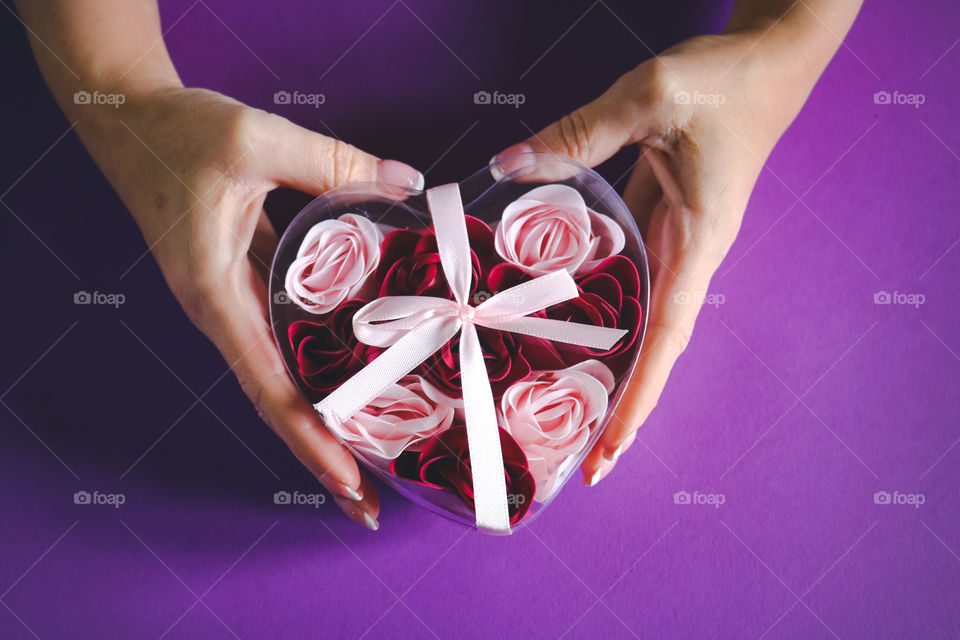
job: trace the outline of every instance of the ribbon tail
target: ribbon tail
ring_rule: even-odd
[[[508,331],[559,342],[578,345],[601,350],[609,350],[629,332],[625,330],[602,327],[566,321],[535,317],[523,317],[509,320],[498,320],[488,325],[478,318],[477,324],[500,330]]]
[[[477,528],[496,533],[509,533],[510,525],[505,473],[494,400],[476,328],[471,322],[462,326],[460,341],[460,363],[465,419],[470,456]]]
[[[402,337],[384,352],[314,406],[325,421],[333,421],[337,424],[348,419],[379,396],[391,385],[397,382],[453,338],[460,326],[458,318],[441,317],[424,323]]]

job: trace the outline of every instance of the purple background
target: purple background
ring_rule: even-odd
[[[380,532],[368,532],[343,518],[332,503],[317,508],[273,505],[275,490],[319,491],[315,482],[258,420],[220,357],[178,310],[133,223],[45,90],[14,13],[0,10],[4,124],[0,129],[0,212],[4,353],[0,363],[0,489],[0,637],[9,638],[508,637],[956,638],[960,633],[960,426],[958,422],[960,257],[958,92],[960,5],[949,0],[914,4],[879,0],[869,4],[759,179],[740,237],[711,285],[712,297],[658,407],[613,475],[591,490],[574,481],[534,525],[507,539],[482,537],[383,491]],[[635,63],[687,36],[720,29],[730,2],[612,3],[384,1],[330,5],[308,1],[179,0],[161,3],[168,44],[185,82],[219,90],[375,152],[426,168],[428,185],[468,176],[497,151],[593,97]],[[75,306],[72,295],[79,290],[124,293],[123,307]],[[274,107],[277,90],[325,93],[324,106]],[[525,93],[522,108],[472,104],[477,90]],[[122,508],[72,504],[79,490],[125,494]],[[922,107],[874,104],[879,90],[925,94]],[[678,491],[724,494],[722,507],[674,504]],[[877,491],[924,494],[922,507],[873,503]],[[873,304],[879,291],[924,295],[922,306]],[[600,168],[619,187],[632,158],[626,153]],[[270,202],[278,219],[291,215],[304,198],[281,194]]]

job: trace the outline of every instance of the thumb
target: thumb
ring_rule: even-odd
[[[595,100],[565,116],[523,142],[508,148],[495,157],[495,161],[508,165],[507,156],[527,152],[547,152],[566,156],[583,165],[593,167],[605,161],[626,145],[641,141],[650,132],[652,119],[628,93],[625,82],[620,80]],[[505,172],[509,172],[509,167],[505,167]]]
[[[281,117],[267,114],[274,119],[267,129],[269,137],[266,144],[273,179],[280,185],[289,187],[314,195],[318,195],[332,188],[353,182],[379,182],[408,189],[422,190],[424,183],[424,175],[411,166],[396,160],[380,159],[338,139],[328,137],[301,127]]]

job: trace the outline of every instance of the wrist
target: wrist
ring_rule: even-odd
[[[87,83],[71,95],[65,96],[60,102],[69,119],[77,122],[77,131],[86,146],[105,144],[124,128],[123,123],[130,123],[156,107],[162,95],[182,89],[183,85],[178,76],[174,74],[150,75],[140,74],[131,78],[102,76],[99,82]]]
[[[744,57],[747,63],[766,69],[792,83],[812,88],[840,45],[840,40],[827,25],[807,8],[800,8],[795,4],[781,14],[763,14],[752,16],[733,15],[723,32],[725,37],[737,39],[745,44]]]

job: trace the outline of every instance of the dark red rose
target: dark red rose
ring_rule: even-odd
[[[494,397],[498,400],[510,385],[526,376],[533,370],[548,370],[564,368],[564,362],[553,345],[547,340],[477,326],[477,332]],[[417,368],[417,372],[440,389],[455,397],[461,397],[461,384],[459,354],[460,339],[459,334]]]
[[[593,270],[576,278],[581,297],[553,306],[545,312],[548,318],[588,323],[600,326],[628,330],[628,334],[611,349],[606,351],[584,349],[584,356],[576,358],[577,362],[590,357],[599,357],[617,372],[626,370],[632,359],[632,352],[642,328],[643,312],[640,300],[641,284],[636,264],[619,254],[604,261]]]
[[[368,363],[379,352],[357,342],[352,325],[354,314],[367,303],[357,298],[343,303],[321,322],[297,321],[288,327],[288,338],[296,359],[299,376],[307,387],[327,395]]]
[[[557,344],[557,349],[567,366],[591,358],[600,358],[619,375],[624,372],[632,359],[632,351],[642,328],[641,283],[636,265],[625,256],[617,255],[605,260],[590,272],[574,277],[580,293],[579,297],[553,306],[536,315],[553,319],[627,330],[629,333],[610,350],[601,351],[570,345]],[[488,279],[491,292],[495,293],[532,279],[529,275],[521,269],[511,264],[499,264],[491,270]]]
[[[490,270],[487,281],[492,294],[498,293],[533,279],[533,276],[523,269],[510,263],[500,263]]]
[[[381,246],[381,261],[376,274],[380,296],[397,295],[420,295],[440,297],[451,299],[452,295],[442,268],[434,230],[430,228],[416,231],[403,229],[395,230],[386,236]],[[484,275],[496,261],[493,245],[493,232],[484,222],[466,215],[467,228],[473,266],[473,276],[471,282],[471,295],[485,288]]]
[[[470,455],[467,440],[466,426],[454,426],[449,429],[427,440],[420,452],[407,451],[391,462],[390,471],[395,475],[437,489],[451,490],[471,509],[475,509]],[[511,524],[516,524],[524,517],[532,502],[535,491],[535,480],[529,472],[525,454],[509,433],[499,428],[505,475]]]

